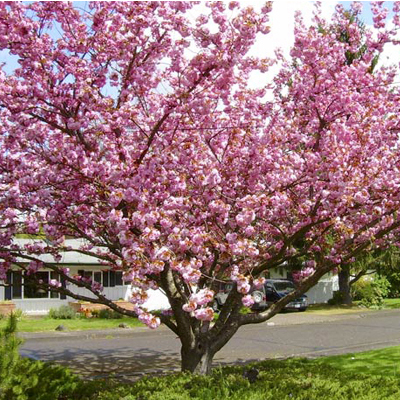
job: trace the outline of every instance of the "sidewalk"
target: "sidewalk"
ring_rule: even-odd
[[[150,330],[147,326],[142,327],[126,328],[119,328],[99,330],[63,331],[27,332],[19,332],[18,336],[27,340],[61,340],[115,338],[139,335],[144,335]],[[264,323],[267,326],[279,326],[305,324],[309,324],[351,319],[362,318],[379,314],[394,312],[395,310],[361,310],[352,312],[332,314],[325,315],[316,313],[306,313],[288,312],[278,314]],[[170,331],[166,326],[160,326],[157,330],[161,330]]]

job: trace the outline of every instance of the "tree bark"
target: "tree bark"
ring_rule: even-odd
[[[182,371],[188,371],[200,375],[207,375],[211,373],[212,363],[215,352],[211,347],[210,343],[206,341],[196,341],[193,346],[188,347],[182,346],[181,351],[181,367]]]
[[[349,305],[353,304],[352,303],[352,298],[350,288],[350,266],[346,265],[342,265],[338,275],[339,281],[339,291],[341,294],[342,304]]]

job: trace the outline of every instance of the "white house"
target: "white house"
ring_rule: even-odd
[[[27,281],[20,270],[13,270],[8,272],[7,283],[0,281],[0,300],[12,300],[18,308],[28,314],[35,315],[46,314],[50,308],[57,308],[75,299],[60,294],[39,289]],[[64,253],[62,258],[56,265],[69,268],[71,275],[78,274],[87,277],[91,277],[93,281],[101,283],[104,288],[104,295],[111,300],[129,300],[131,293],[131,287],[129,283],[125,283],[122,278],[122,271],[112,271],[100,264],[97,258],[72,251]],[[325,302],[331,298],[334,290],[337,290],[337,277],[328,274],[313,288],[307,294],[310,304],[321,303]],[[159,290],[148,290],[149,300],[143,305],[150,310],[170,308],[166,296]],[[52,279],[60,280],[56,273],[50,270],[42,269],[37,273],[44,282],[48,282]],[[287,278],[285,268],[279,268],[270,272],[270,278]],[[90,297],[95,297],[92,293],[86,289],[71,286],[69,288],[73,292]],[[67,240],[66,245],[76,249],[80,244],[79,240]],[[54,259],[49,255],[42,255],[41,260],[48,263],[54,263]],[[18,239],[20,244],[28,243],[31,239]]]
[[[35,285],[29,284],[20,270],[13,270],[8,272],[7,283],[0,281],[0,301],[9,300],[16,304],[17,308],[23,310],[26,314],[37,315],[46,314],[50,308],[57,308],[70,302],[75,300],[67,296],[37,288]],[[56,264],[59,266],[69,268],[71,276],[77,274],[87,277],[91,277],[93,281],[99,282],[104,288],[103,292],[106,297],[112,300],[129,300],[131,293],[131,285],[123,281],[121,271],[112,271],[100,264],[99,259],[94,257],[77,252],[72,251],[64,253],[62,259]],[[168,302],[165,296],[159,291],[149,290],[149,299],[144,306],[151,310],[169,308]],[[45,268],[36,273],[43,282],[48,282],[52,279],[60,280],[56,273]],[[72,292],[94,298],[95,296],[89,290],[71,285],[68,287]],[[39,258],[45,263],[55,264],[53,257],[49,255],[43,255]],[[81,243],[77,240],[67,240],[66,245],[77,249]],[[20,245],[33,241],[29,239],[17,239]]]
[[[325,303],[333,297],[333,292],[339,290],[338,280],[338,276],[331,273],[328,273],[321,278],[318,283],[307,292],[306,293],[308,300],[309,304],[314,304]],[[273,279],[276,278],[290,278],[290,273],[286,272],[285,268],[277,268],[270,271],[269,278]]]

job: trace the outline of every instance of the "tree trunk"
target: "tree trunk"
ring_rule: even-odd
[[[207,375],[211,372],[211,368],[214,355],[215,355],[215,351],[213,351],[210,344],[206,342],[198,342],[189,348],[182,346],[181,351],[181,367],[182,371],[188,371],[200,375]]]
[[[339,280],[339,291],[341,294],[342,304],[349,305],[353,304],[352,303],[352,298],[350,290],[350,267],[348,266],[342,266],[338,276]]]

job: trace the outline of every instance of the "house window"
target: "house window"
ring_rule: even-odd
[[[94,281],[101,284],[102,282],[102,272],[94,272]]]
[[[7,276],[7,284],[5,292],[5,300],[20,299],[32,299],[51,298],[56,299],[60,298],[59,293],[49,291],[45,289],[41,288],[36,285],[36,280],[41,280],[44,284],[48,284],[50,279],[54,279],[59,280],[59,274],[53,271],[41,271],[37,272],[33,275],[28,275],[19,271],[8,271]],[[66,282],[62,279],[63,287]],[[61,298],[65,298],[65,294],[61,296]]]
[[[42,281],[44,284],[48,284],[49,280],[49,272],[47,271],[35,272],[35,279],[29,275],[24,275],[24,298],[48,298],[50,293],[46,290],[37,286],[36,285],[36,280]]]
[[[96,282],[101,283],[104,287],[108,287],[123,286],[124,284],[122,277],[123,276],[122,271],[111,271],[113,270],[97,271],[93,272],[93,271],[78,270],[78,274],[86,278],[89,278]]]
[[[103,287],[109,287],[110,285],[109,280],[110,282],[109,277],[109,271],[102,271],[103,277]]]
[[[50,277],[52,280],[56,280],[59,281],[60,279],[59,274],[53,271],[50,272]],[[59,298],[60,294],[59,293],[50,291],[50,298]],[[65,286],[65,281],[62,280],[62,284],[64,288]],[[62,297],[60,297],[65,299],[65,296]]]
[[[22,275],[22,271],[15,271],[12,275],[12,280],[13,280],[12,284],[13,292],[13,298],[16,299],[21,299],[22,297],[22,279],[23,279]]]
[[[122,286],[123,284],[122,275],[122,271],[116,271],[115,274],[115,285],[118,286]]]

